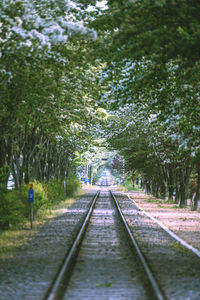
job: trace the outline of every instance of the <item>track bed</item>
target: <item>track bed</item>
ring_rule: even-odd
[[[119,221],[116,209],[108,192],[102,192],[98,200],[94,210],[77,259],[75,268],[69,281],[68,287],[63,299],[66,299],[120,299],[148,299],[143,285],[141,272],[140,271],[136,259],[133,255],[125,236],[124,231]]]

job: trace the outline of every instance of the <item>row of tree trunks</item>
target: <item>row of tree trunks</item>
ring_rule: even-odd
[[[59,144],[56,140],[51,141],[42,134],[42,132],[35,128],[28,132],[28,128],[24,128],[24,131],[19,132],[17,137],[12,141],[5,141],[4,139],[0,139],[1,144],[0,147],[0,169],[3,168],[8,177],[3,177],[5,181],[4,183],[6,187],[7,185],[10,172],[14,180],[15,188],[19,190],[23,183],[27,184],[31,181],[35,179],[43,182],[48,181],[52,178],[60,178],[64,180],[69,172],[69,161],[70,157],[73,153],[73,149],[68,152],[68,146],[60,142]]]
[[[142,181],[142,186],[147,194],[151,194],[158,198],[172,200],[179,205],[180,208],[187,206],[187,199],[190,198],[192,209],[196,210],[198,207],[198,202],[200,199],[200,162],[193,165],[188,162],[181,166],[169,165],[160,167],[160,172],[155,176],[149,179],[148,177],[144,177]],[[191,179],[191,175],[192,171],[195,175],[195,191],[192,198],[190,195],[189,190],[189,183]]]
[[[192,202],[192,210],[197,210],[198,206],[198,202],[200,199],[200,163],[198,163],[196,164],[197,174],[196,185],[196,189],[194,194],[194,198]]]

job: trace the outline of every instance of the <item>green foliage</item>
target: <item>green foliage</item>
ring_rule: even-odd
[[[198,40],[199,28],[200,6],[199,1],[193,0],[167,1],[163,0],[143,1],[123,1],[117,0],[115,1],[108,1],[109,9],[103,14],[98,17],[94,22],[96,26],[110,31],[111,35],[107,46],[110,51],[110,58],[113,54],[121,60],[122,56],[131,57],[135,60],[144,57],[152,57],[162,62],[172,58],[174,59],[181,58],[189,61],[199,59],[199,38]]]
[[[77,175],[71,174],[70,174],[66,180],[66,194],[67,196],[71,196],[77,192],[81,187],[81,183],[80,182],[76,176]]]
[[[68,2],[44,0],[36,6],[34,1],[15,1],[10,5],[7,0],[0,3],[0,32],[2,36],[0,43],[0,125],[1,129],[0,144],[0,167],[4,165],[9,166],[12,170],[16,188],[21,187],[21,183],[36,179],[40,182],[35,184],[36,211],[63,199],[63,182],[50,181],[48,185],[39,184],[59,176],[63,180],[67,174],[83,162],[82,154],[86,151],[96,135],[102,134],[108,138],[109,146],[118,151],[123,158],[128,169],[141,172],[146,187],[151,190],[155,187],[154,195],[165,194],[162,187],[183,187],[188,181],[180,180],[181,176],[187,178],[194,162],[199,160],[200,129],[199,125],[200,107],[198,100],[199,96],[199,86],[200,60],[199,62],[200,2],[193,0],[168,1],[164,0],[126,1],[107,1],[108,9],[91,17],[88,25],[100,32],[97,42],[81,38],[79,34],[73,36],[70,28],[60,28],[64,35],[69,33],[70,38],[60,41],[60,33],[47,34],[41,43],[40,39],[43,33],[52,31],[63,23]],[[78,180],[70,175],[67,180],[67,195],[73,193],[79,186]],[[0,199],[6,198],[6,176],[0,171]],[[74,15],[74,20],[82,20],[88,22],[85,12],[78,10]],[[101,105],[111,110],[116,110],[110,118]],[[120,163],[116,161],[115,174],[120,175]],[[102,132],[98,121],[104,123],[107,132]],[[22,192],[26,193],[26,188],[22,186]],[[31,2],[34,8],[34,16],[32,16],[32,7]],[[131,182],[126,182],[127,186],[131,187]],[[100,76],[101,68],[105,68]],[[85,6],[87,1],[82,0]],[[80,18],[85,14],[85,19]]]
[[[135,184],[134,188],[133,185],[132,178],[131,174],[126,174],[124,182],[123,181],[122,185],[126,190],[131,191],[135,191],[140,190],[140,187],[139,186]]]
[[[12,226],[21,225],[19,224],[23,223],[28,214],[27,210],[28,206],[26,202],[27,202],[27,195],[22,191],[18,191],[14,190],[2,195],[1,194],[0,203],[0,229],[6,229]]]
[[[103,283],[96,283],[96,286],[99,287],[104,287],[108,288],[112,286],[113,286],[114,283],[112,282],[107,282]]]
[[[154,198],[149,198],[148,197],[147,202],[152,203],[160,203],[161,201],[161,200]]]
[[[177,241],[176,243],[176,241],[172,243],[173,247],[181,253],[179,254],[183,253],[189,255],[190,253],[190,249],[189,249]]]
[[[0,227],[3,229],[9,228],[9,226],[16,226],[22,224],[25,220],[29,218],[29,214],[30,206],[28,200],[28,189],[27,185],[22,185],[21,190],[13,190],[3,195],[1,199],[0,208]],[[49,203],[46,190],[44,185],[40,182],[34,181],[34,204],[33,202],[34,215],[37,215],[38,210],[43,210],[49,207]]]
[[[35,181],[33,182],[34,188],[34,202],[33,207],[34,205],[34,211],[36,215],[38,211],[40,209],[45,209],[49,207],[49,204],[48,195],[45,188],[45,185],[37,181]]]
[[[1,199],[1,195],[7,191],[7,180],[9,175],[8,175],[9,173],[7,169],[6,171],[6,167],[1,167],[0,170],[0,197]]]
[[[125,182],[120,185],[122,186],[128,191],[133,191],[134,187],[133,189],[133,185],[131,181],[127,181],[127,179]]]
[[[48,200],[48,205],[56,204],[64,200],[65,200],[65,196],[64,183],[59,179],[57,180],[51,179],[45,186],[46,191]]]
[[[92,33],[91,29],[86,29],[87,24],[81,16],[84,11],[75,8],[69,13],[71,2],[65,1],[41,1],[37,3],[32,1],[14,1],[10,5],[8,0],[0,3],[0,32],[1,36],[0,43],[0,123],[1,130],[0,143],[0,167],[5,164],[10,166],[12,170],[16,188],[20,187],[21,183],[36,179],[41,182],[47,181],[51,178],[57,178],[58,174],[63,180],[69,169],[73,169],[72,162],[75,151],[81,153],[87,150],[92,138],[92,126],[101,119],[106,118],[106,114],[98,110],[96,103],[99,91],[99,86],[97,80],[97,75],[101,70],[101,63],[90,58]],[[73,17],[73,25],[66,20]],[[81,27],[78,21],[81,17]],[[15,162],[14,168],[10,162]],[[80,35],[81,31],[85,35]],[[88,31],[87,39],[85,38]]]
[[[22,185],[21,190],[13,190],[6,193],[2,193],[0,199],[0,229],[6,229],[12,226],[17,227],[29,219],[30,209],[30,205],[28,201],[28,189],[27,185]],[[38,212],[44,211],[54,205],[60,203],[58,202],[64,201],[66,197],[65,194],[63,181],[51,179],[49,183],[44,184],[37,181],[33,181],[34,189],[34,204],[33,202],[34,217],[37,217]],[[78,191],[81,187],[80,183],[76,176],[70,175],[66,182],[67,196],[71,196]]]

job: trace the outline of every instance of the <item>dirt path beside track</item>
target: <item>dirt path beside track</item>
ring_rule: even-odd
[[[178,208],[178,205],[168,203],[164,200],[156,200],[156,202],[153,201],[153,196],[147,195],[142,192],[128,192],[129,197],[135,201],[140,207],[150,214],[155,218],[161,222],[181,238],[194,247],[200,250],[200,209],[197,211],[191,211],[190,207],[184,208]]]

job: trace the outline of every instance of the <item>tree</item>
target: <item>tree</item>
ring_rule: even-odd
[[[188,184],[194,165],[198,162],[199,152],[199,128],[197,124],[199,117],[199,88],[197,84],[199,73],[198,33],[200,28],[199,19],[199,3],[192,1],[147,1],[108,1],[109,9],[95,20],[94,24],[101,34],[105,30],[104,49],[100,54],[106,63],[101,80],[102,84],[108,87],[102,98],[106,107],[113,112],[110,113],[119,116],[115,121],[111,120],[108,130],[112,130],[109,136],[110,144],[123,155],[131,169],[134,163],[139,168],[138,162],[143,160],[135,158],[142,157],[140,149],[144,149],[146,164],[142,163],[143,173],[150,183],[151,191],[155,186],[156,193],[165,195],[167,189],[170,198],[176,189],[176,197],[181,197],[180,206],[184,206],[187,195]],[[148,173],[149,164],[152,172]],[[144,148],[139,142],[143,140]],[[156,179],[155,173],[159,174]]]
[[[16,188],[20,187],[23,182],[27,183],[30,179],[35,178],[42,180],[47,180],[58,175],[62,178],[68,173],[69,162],[73,160],[74,150],[85,151],[91,140],[91,134],[89,130],[89,125],[97,121],[97,109],[94,95],[98,94],[97,78],[99,63],[93,63],[87,54],[90,46],[90,40],[95,38],[95,31],[87,27],[87,17],[89,13],[85,14],[84,5],[69,1],[41,1],[37,3],[33,1],[10,1],[4,0],[0,5],[0,30],[1,34],[0,47],[1,62],[0,67],[1,86],[0,113],[0,125],[1,129],[0,146],[0,167],[5,166],[6,170],[11,169],[14,177]],[[83,15],[85,24],[81,19]],[[66,166],[64,170],[62,163]]]

